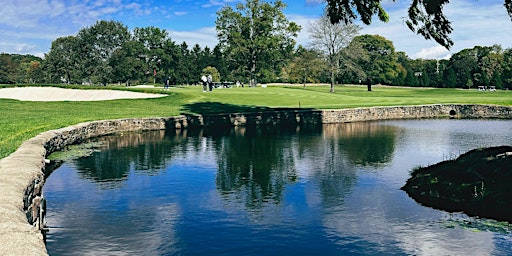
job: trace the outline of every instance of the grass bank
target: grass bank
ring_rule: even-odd
[[[474,90],[419,88],[403,88],[374,86],[372,92],[366,91],[366,86],[342,86],[336,87],[336,93],[329,93],[328,86],[270,86],[266,88],[246,88],[217,89],[212,92],[203,93],[201,86],[185,86],[183,87],[173,87],[165,91],[160,88],[133,88],[127,89],[138,92],[167,93],[168,97],[153,99],[138,99],[103,101],[73,102],[27,102],[5,99],[0,99],[0,158],[4,158],[11,153],[24,141],[44,131],[55,129],[86,121],[136,117],[174,116],[183,113],[205,114],[212,113],[244,112],[285,108],[338,109],[360,107],[413,105],[454,103],[459,104],[490,104],[512,106],[512,91],[482,92]],[[108,87],[108,89],[126,89],[126,87]]]

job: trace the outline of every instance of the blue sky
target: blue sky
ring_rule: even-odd
[[[217,44],[215,26],[216,12],[225,5],[233,5],[242,0],[204,0],[200,1],[184,0],[1,0],[0,17],[0,52],[26,54],[33,54],[41,57],[49,51],[52,41],[59,37],[77,34],[80,29],[92,25],[98,20],[118,20],[130,28],[154,26],[168,31],[172,40],[178,43],[185,41],[191,46],[197,43],[202,47],[207,46],[212,47]],[[403,20],[406,15],[406,9],[412,0],[384,0],[384,6],[390,15],[390,22],[386,23],[379,22],[376,18],[371,26],[362,25],[362,34],[380,34],[393,42],[397,51],[405,51],[410,58],[445,58],[465,48],[471,48],[477,45],[484,46],[499,44],[504,48],[512,48],[512,23],[503,6],[503,0],[463,0],[451,1],[445,8],[445,12],[453,24],[452,38],[455,43],[450,52],[432,41],[428,41],[408,29]],[[309,41],[307,29],[310,23],[321,15],[324,7],[322,0],[283,0],[289,6],[283,11],[289,19],[298,23],[303,28],[298,38],[300,44],[307,46]]]

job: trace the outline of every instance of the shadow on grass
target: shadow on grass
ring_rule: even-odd
[[[215,126],[221,126],[232,127],[233,125],[256,126],[294,126],[307,124],[310,125],[320,124],[322,120],[320,111],[309,108],[274,108],[257,106],[234,105],[215,102],[202,102],[185,105],[182,109],[182,114],[187,115],[190,127],[203,125],[204,127]],[[244,116],[240,118],[231,118],[232,114],[236,115],[240,114]],[[195,115],[201,115],[202,119],[197,116]]]
[[[239,105],[227,104],[216,102],[201,102],[199,103],[187,104],[183,106],[182,111],[187,114],[196,114],[205,115],[218,114],[241,113],[269,112],[282,111],[312,111],[315,109],[307,108],[272,108],[261,106],[249,106]]]

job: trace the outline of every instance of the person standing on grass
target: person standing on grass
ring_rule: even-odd
[[[168,90],[170,81],[170,78],[166,79],[165,82],[164,89],[167,90]]]
[[[212,75],[210,74],[208,74],[207,79],[208,84],[209,88],[209,91],[212,91],[213,87]]]
[[[206,92],[207,90],[207,82],[208,84],[207,78],[204,74],[203,76],[202,74],[201,79],[203,87],[203,92]]]

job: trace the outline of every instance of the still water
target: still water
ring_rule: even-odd
[[[43,189],[48,203],[47,224],[51,230],[47,235],[47,247],[50,255],[512,255],[512,227],[505,223],[469,217],[460,213],[450,213],[421,206],[400,190],[413,168],[443,161],[475,148],[512,144],[512,120],[407,120],[327,125],[309,128],[242,128],[225,131],[217,130],[189,131],[177,134],[163,131],[120,135],[100,138],[102,149],[90,156],[66,162],[52,173]]]

